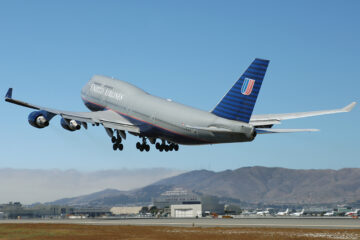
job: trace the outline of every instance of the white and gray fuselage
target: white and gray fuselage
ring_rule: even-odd
[[[139,127],[141,136],[152,138],[157,138],[167,140],[175,143],[192,145],[195,144],[207,144],[251,141],[255,138],[256,134],[254,127],[249,124],[244,122],[231,120],[219,117],[212,113],[204,111],[177,103],[172,101],[151,95],[144,91],[126,82],[103,76],[95,75],[83,88],[81,92],[81,96],[86,106],[92,111],[112,110]]]

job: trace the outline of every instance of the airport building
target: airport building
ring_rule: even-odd
[[[200,197],[193,193],[188,192],[188,191],[181,188],[176,188],[172,190],[164,192],[157,198],[153,199],[153,205],[159,209],[163,209],[167,216],[178,218],[193,218],[202,216],[202,205]]]
[[[170,208],[171,213],[171,217],[178,218],[197,218],[202,217],[202,205],[200,204],[183,204],[179,205],[171,205]]]
[[[108,208],[77,208],[68,206],[46,205],[41,204],[29,207],[30,206],[22,206],[22,204],[18,202],[13,203],[11,202],[7,204],[0,204],[0,212],[2,212],[0,218],[16,219],[23,218],[63,218],[75,216],[90,217],[108,216],[112,214],[111,213]]]
[[[114,215],[127,215],[127,216],[131,215],[135,215],[139,214],[139,213],[142,209],[142,207],[140,206],[135,206],[131,207],[112,207],[110,210],[110,212]]]
[[[173,190],[164,192],[157,198],[153,199],[153,205],[157,207],[159,209],[170,208],[171,205],[178,205],[185,204],[183,205],[197,204],[201,204],[201,200],[200,197],[181,188],[176,188]]]

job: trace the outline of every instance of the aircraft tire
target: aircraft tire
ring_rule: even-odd
[[[150,147],[151,146],[147,145],[146,144],[145,149],[148,153],[150,149]]]
[[[118,144],[113,144],[113,150],[116,151],[118,146],[116,145]]]
[[[123,144],[119,144],[118,147],[118,148],[121,152],[123,149]]]
[[[140,149],[141,145],[138,141],[136,144],[136,148],[139,149]]]
[[[115,143],[116,142],[116,138],[113,136],[111,139],[112,143]]]

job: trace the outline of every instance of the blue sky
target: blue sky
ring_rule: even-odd
[[[87,111],[80,98],[80,90],[93,74],[101,74],[128,81],[153,94],[205,110],[210,110],[228,90],[256,56],[271,60],[254,112],[259,114],[266,113],[280,113],[338,108],[359,100],[360,44],[360,1],[137,1],[14,1],[0,2],[0,90],[5,94],[8,87],[14,87],[14,97],[40,105],[66,110]],[[125,152],[113,152],[109,138],[101,127],[75,132],[69,132],[61,128],[58,117],[53,119],[49,128],[36,129],[27,124],[27,117],[31,110],[1,101],[0,148],[2,154],[0,168],[53,168],[86,170],[163,167],[188,170],[197,169],[222,170],[256,165],[295,168],[327,168],[360,167],[359,129],[360,111],[358,105],[351,113],[288,121],[277,127],[286,128],[320,128],[321,132],[258,136],[255,142],[206,146],[182,146],[179,152],[163,153],[154,150],[148,153],[141,153],[134,148],[137,138],[130,136],[125,144]]]

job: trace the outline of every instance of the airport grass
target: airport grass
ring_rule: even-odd
[[[88,225],[66,224],[44,224],[0,224],[0,240],[19,240],[23,239],[40,240],[63,240],[67,239],[88,240],[100,240],[98,239],[121,240],[125,239],[134,240],[161,240],[165,239],[174,240],[186,240],[195,239],[208,240],[223,239],[227,240],[236,239],[243,240],[241,239],[263,240],[268,239],[272,240],[303,239],[360,239],[360,230],[342,230],[283,228],[252,228],[248,227],[240,228],[210,228],[188,227],[145,226],[110,226]]]

